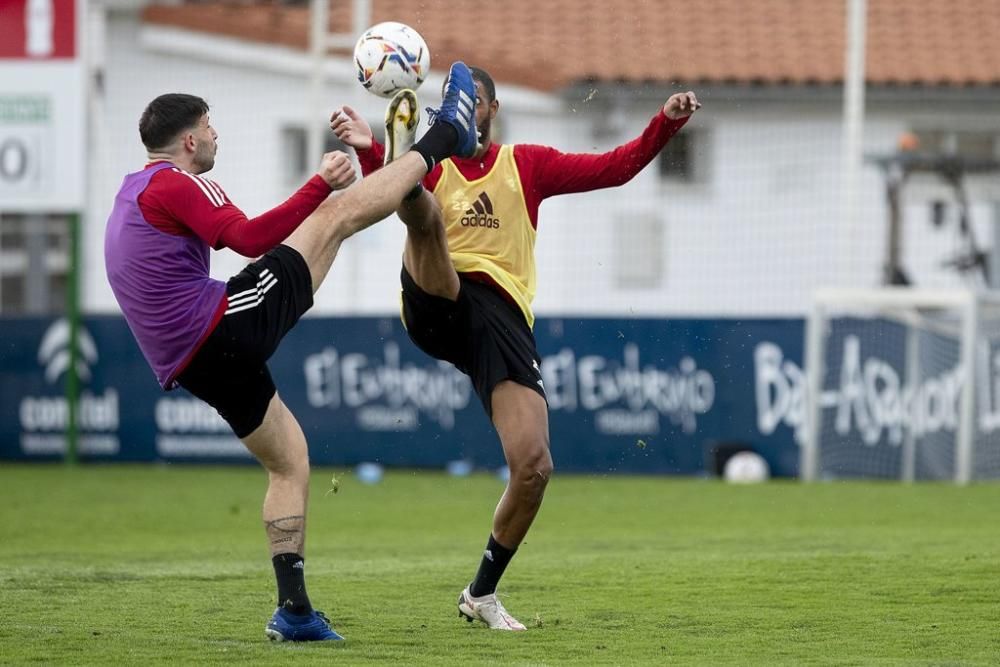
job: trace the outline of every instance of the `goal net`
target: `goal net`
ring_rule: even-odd
[[[805,359],[808,382],[805,437],[802,444],[801,473],[804,480],[859,477],[911,480],[952,480],[958,483],[1000,477],[1000,295],[962,289],[932,290],[889,288],[821,290],[817,293],[807,325]]]

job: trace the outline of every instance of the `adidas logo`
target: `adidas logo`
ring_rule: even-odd
[[[491,562],[493,562],[494,558],[491,550],[487,548],[484,552],[484,557]]]
[[[466,210],[460,221],[462,226],[471,227],[481,227],[495,229],[500,229],[500,222],[499,218],[494,217],[494,211],[492,202],[486,192],[482,192],[470,208]]]

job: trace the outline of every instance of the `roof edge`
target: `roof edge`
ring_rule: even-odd
[[[214,63],[296,77],[308,78],[314,65],[312,58],[308,53],[293,47],[223,36],[185,28],[145,23],[139,23],[139,47],[154,53],[183,57]],[[561,99],[558,95],[499,81],[504,93],[504,104],[522,110],[555,114],[561,109]],[[358,85],[353,60],[347,55],[329,54],[324,62],[324,76],[326,80],[343,85]],[[439,91],[445,76],[445,71],[432,69],[421,89]]]
[[[649,82],[640,84],[617,82],[581,81],[556,92],[564,101],[575,102],[593,96],[595,89],[605,95],[626,97],[634,99],[664,99],[671,94],[684,90],[694,90],[702,100],[721,99],[736,99],[753,102],[835,102],[843,99],[843,86],[839,84],[775,84],[723,83],[704,81]],[[911,103],[923,101],[965,103],[1000,103],[1000,85],[970,85],[966,86],[946,85],[887,85],[867,84],[865,94],[867,103]]]

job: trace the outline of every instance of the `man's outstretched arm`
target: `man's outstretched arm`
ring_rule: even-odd
[[[210,246],[217,249],[227,247],[247,257],[257,257],[280,243],[313,212],[332,190],[347,187],[355,180],[353,165],[345,152],[325,154],[319,172],[284,202],[251,220],[234,204],[218,184],[206,178],[176,168],[163,170],[154,176],[148,188],[139,197],[139,207],[149,223],[169,234],[195,234]]]
[[[531,162],[533,177],[530,185],[539,199],[557,195],[618,186],[629,181],[654,159],[666,144],[684,125],[693,113],[701,106],[694,93],[689,91],[671,96],[639,137],[606,153],[564,153],[546,146],[517,145],[515,154],[519,161],[524,160]]]

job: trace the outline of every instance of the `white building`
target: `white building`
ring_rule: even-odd
[[[650,31],[636,60],[632,41],[567,31],[563,43],[548,44],[543,20],[508,3],[483,9],[474,33],[449,41],[440,36],[448,2],[422,2],[417,17],[387,16],[382,3],[373,2],[373,21],[391,18],[407,21],[423,32],[432,50],[434,74],[419,92],[435,106],[442,72],[453,55],[491,70],[497,80],[502,141],[549,144],[566,151],[603,151],[636,137],[669,94],[691,87],[705,105],[659,159],[623,188],[551,199],[541,207],[537,250],[539,282],[537,314],[799,316],[806,311],[812,291],[821,286],[874,286],[880,283],[888,228],[882,172],[869,164],[861,172],[856,216],[845,201],[842,88],[843,14],[797,10],[763,35],[746,20],[774,21],[767,12],[743,11],[756,3],[730,0],[726,16],[702,15],[687,2],[634,3],[635,23]],[[221,147],[212,176],[251,217],[280,202],[304,180],[319,156],[305,156],[306,125],[325,122],[310,103],[311,59],[301,45],[303,7],[247,4],[235,9],[208,3],[163,7],[144,14],[142,0],[91,2],[89,37],[99,83],[91,109],[89,195],[83,230],[82,303],[85,313],[117,311],[103,271],[103,226],[122,176],[145,163],[136,125],[145,104],[163,92],[189,92],[207,98]],[[928,148],[958,151],[978,157],[1000,156],[1000,39],[974,27],[982,0],[959,0],[922,29],[936,31],[948,48],[931,48],[934,59],[897,33],[913,26],[869,0],[869,81],[862,146],[865,153],[892,153],[902,132],[915,132]],[[402,226],[391,218],[346,243],[316,301],[312,314],[392,313],[397,309]],[[920,175],[906,187],[902,263],[915,283],[926,285],[957,284],[971,279],[940,265],[963,248],[953,194],[938,178]],[[356,107],[377,125],[385,103],[359,87],[348,56],[332,55],[325,65],[324,115],[343,103]],[[990,253],[1000,218],[1000,174],[968,177],[971,220],[979,247]],[[238,270],[246,260],[226,251],[214,255],[214,274],[223,279]],[[19,248],[6,249],[0,233],[0,271],[11,276]],[[584,27],[617,37],[626,31],[589,15]],[[622,13],[631,6],[605,3],[578,11]],[[652,30],[649,23],[678,16],[684,25]],[[287,20],[288,44],[266,39],[282,32]],[[918,13],[933,3],[913,1],[905,6]],[[840,34],[831,44],[817,43],[825,32]],[[493,48],[494,31],[507,41],[499,51]],[[952,41],[953,22],[962,28],[961,43]],[[0,201],[0,223],[11,222]],[[719,26],[742,22],[732,33]]]

